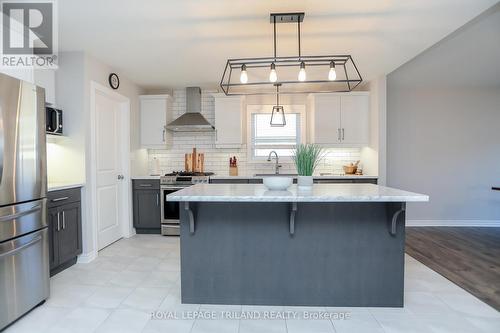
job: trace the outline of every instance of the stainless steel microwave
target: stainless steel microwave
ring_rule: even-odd
[[[63,114],[62,110],[51,107],[46,107],[46,133],[48,134],[63,135]]]

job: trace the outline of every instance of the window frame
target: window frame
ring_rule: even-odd
[[[272,109],[274,105],[270,104],[271,105],[247,105],[247,163],[261,163],[267,161],[267,157],[261,157],[255,156],[254,137],[253,138],[254,129],[253,114],[269,114],[271,117]],[[283,105],[285,112],[285,118],[287,114],[298,114],[297,135],[297,144],[306,143],[306,130],[307,126],[306,121],[306,105]],[[292,158],[288,156],[280,156],[280,162],[289,163],[293,162]],[[279,149],[281,147],[277,146],[273,148]]]

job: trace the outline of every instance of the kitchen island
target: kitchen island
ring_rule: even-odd
[[[183,303],[235,304],[293,306],[347,306],[402,307],[404,291],[404,243],[406,202],[428,201],[428,196],[371,184],[315,184],[311,190],[301,190],[294,184],[286,191],[269,191],[261,184],[199,184],[168,195],[167,200],[180,202],[181,218],[181,286]]]

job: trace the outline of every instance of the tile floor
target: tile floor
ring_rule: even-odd
[[[78,264],[51,278],[51,297],[45,304],[37,308],[5,331],[8,332],[121,332],[141,332],[148,333],[159,332],[192,333],[209,332],[226,333],[269,332],[307,333],[321,332],[328,333],[339,332],[359,333],[449,332],[455,333],[470,332],[500,332],[500,313],[410,257],[406,256],[405,308],[310,308],[243,306],[192,305],[180,304],[179,239],[152,235],[139,235],[118,242],[100,252],[98,259],[88,264]],[[256,319],[220,318],[221,311],[238,315],[245,313],[282,313],[289,310],[300,318]],[[311,320],[303,317],[307,314],[331,313],[348,313],[350,318],[342,320],[336,318]],[[196,311],[218,314],[216,319],[187,318]],[[161,317],[176,315],[182,319],[151,318],[152,311],[159,311]]]

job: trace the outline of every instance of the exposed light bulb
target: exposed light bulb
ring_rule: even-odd
[[[274,83],[275,82],[277,81],[277,73],[275,68],[275,64],[273,62],[271,65],[271,68],[269,76],[269,81]]]
[[[246,70],[246,66],[244,63],[241,67],[240,80],[241,83],[246,84],[248,81],[248,75]]]
[[[332,81],[336,80],[336,75],[335,64],[332,60],[330,64],[330,69],[328,74],[328,78],[331,82]]]
[[[304,62],[301,62],[300,67],[299,73],[298,76],[298,80],[301,81],[305,81],[306,79],[306,75],[305,66]]]

